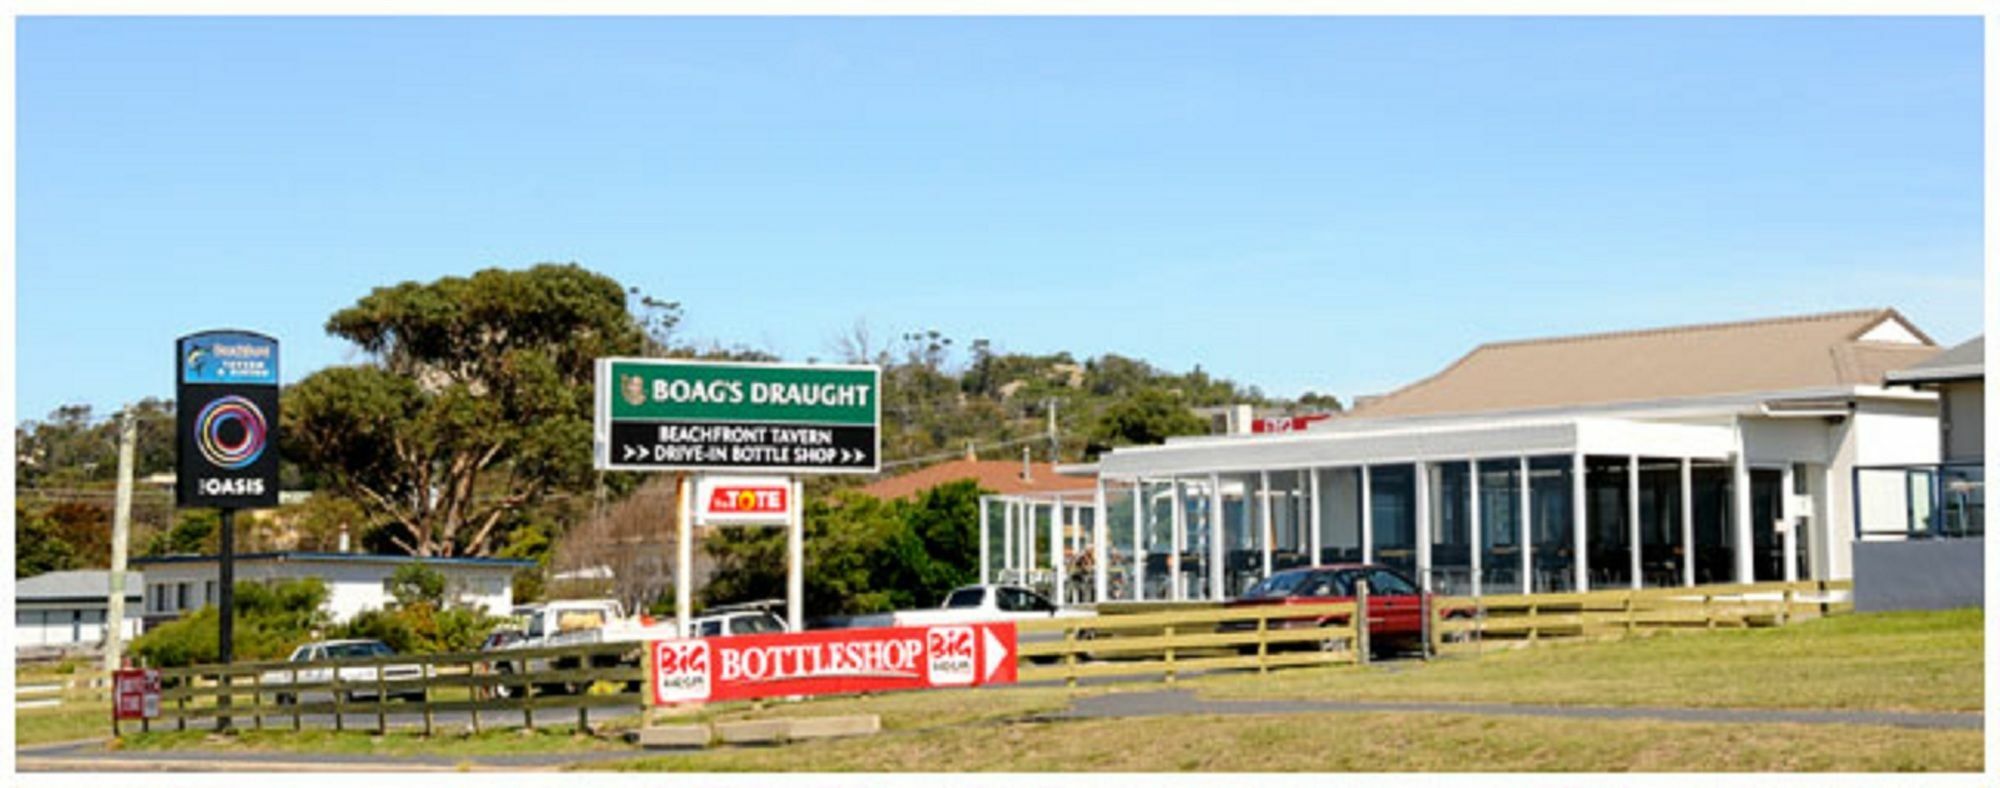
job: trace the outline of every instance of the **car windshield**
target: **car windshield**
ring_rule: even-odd
[[[329,644],[326,648],[328,658],[337,659],[356,659],[391,655],[395,652],[386,645],[380,642],[360,642],[358,643],[345,643]]]
[[[1266,598],[1279,598],[1291,596],[1298,591],[1301,584],[1310,574],[1305,572],[1285,572],[1273,575],[1256,584],[1242,596],[1247,599]]]
[[[947,598],[944,607],[949,608],[979,608],[984,596],[984,589],[978,588],[966,588],[955,591]]]

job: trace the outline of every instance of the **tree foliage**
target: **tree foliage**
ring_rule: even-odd
[[[327,625],[328,617],[324,607],[329,591],[319,578],[303,578],[274,584],[240,581],[235,584],[234,656],[241,660],[282,660],[298,645],[312,640]],[[132,653],[153,667],[171,667],[212,663],[219,659],[219,612],[214,606],[206,606],[197,611],[152,628],[132,643]]]
[[[371,364],[323,369],[301,381],[286,393],[286,453],[309,473],[370,506],[387,521],[390,544],[415,555],[488,555],[503,543],[509,520],[550,491],[583,489],[589,482],[594,359],[642,350],[643,332],[626,307],[625,291],[618,282],[573,265],[542,264],[523,271],[488,269],[472,275],[380,288],[327,321],[328,333],[353,341],[371,356]]]
[[[49,572],[79,568],[81,561],[72,545],[61,536],[54,524],[41,514],[29,510],[18,500],[15,505],[16,559],[15,578],[20,579]]]
[[[186,555],[214,555],[219,553],[220,517],[218,511],[206,508],[177,510],[173,526],[156,534],[147,543],[141,554],[147,556]]]
[[[976,580],[978,487],[969,480],[940,486],[909,500],[882,501],[850,491],[838,492],[832,500],[814,499],[806,503],[805,580],[806,612],[811,615],[858,614],[937,604],[950,589]],[[785,537],[780,529],[725,529],[704,542],[703,549],[715,563],[715,570],[701,598],[710,605],[785,597]]]

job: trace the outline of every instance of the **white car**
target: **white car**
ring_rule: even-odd
[[[265,671],[260,678],[264,686],[292,684],[323,684],[333,681],[336,675],[344,685],[337,693],[340,699],[375,698],[378,679],[391,682],[416,680],[432,675],[431,667],[413,664],[334,666],[321,664],[295,669],[282,669]],[[293,663],[316,663],[374,659],[394,655],[394,650],[380,640],[333,640],[303,644],[296,648],[286,660]],[[394,688],[392,696],[421,702],[424,689],[405,687]],[[298,702],[300,692],[276,692],[276,701],[281,704]]]
[[[1094,611],[1059,607],[1041,595],[1025,587],[1003,584],[963,586],[952,591],[937,609],[898,611],[891,615],[895,626],[925,626],[996,621],[1014,621],[1056,618],[1086,618],[1095,616]]]

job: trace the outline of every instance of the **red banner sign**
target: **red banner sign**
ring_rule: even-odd
[[[1015,682],[1016,629],[1012,621],[963,625],[839,630],[657,641],[649,643],[651,702],[656,705],[765,697],[972,686]]]
[[[119,669],[114,672],[114,717],[119,720],[150,719],[159,717],[161,686],[160,675],[158,669]]]

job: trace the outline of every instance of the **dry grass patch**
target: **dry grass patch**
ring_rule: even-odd
[[[1973,712],[1983,710],[1983,610],[1846,615],[1779,628],[1658,635],[1623,641],[1542,645],[1424,663],[1400,662],[1358,670],[1343,667],[1294,669],[1260,676],[1239,674],[1193,678],[1184,683],[1213,698],[1530,703],[1572,705],[1829,709]]]
[[[1040,722],[935,729],[844,740],[817,741],[779,747],[726,749],[581,767],[653,771],[1328,771],[1977,771],[1984,765],[1979,731],[1937,731],[1837,725],[1702,724],[1642,721],[1560,720],[1486,716],[1395,713],[1153,718]]]

